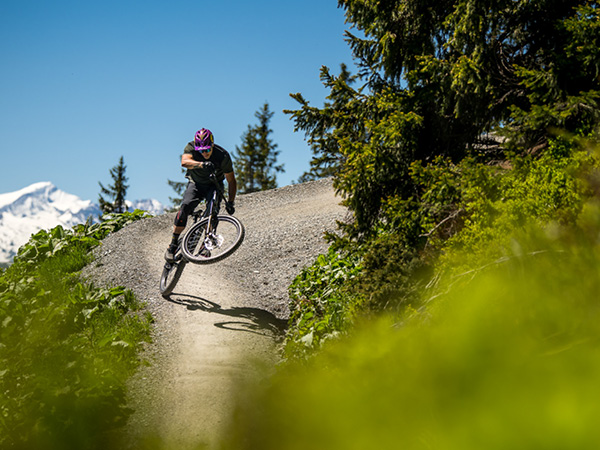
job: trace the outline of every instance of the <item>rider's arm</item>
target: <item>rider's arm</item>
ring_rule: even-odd
[[[234,202],[237,190],[237,183],[234,172],[230,172],[224,174],[228,184],[228,201],[230,202]]]
[[[184,153],[182,156],[181,160],[181,164],[183,168],[190,169],[198,169],[204,167],[205,162],[201,161],[198,161],[194,160],[192,155],[188,153]]]

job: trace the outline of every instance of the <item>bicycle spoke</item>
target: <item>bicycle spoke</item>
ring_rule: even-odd
[[[202,227],[191,233],[189,242],[188,247],[189,252],[195,256],[197,256],[202,250],[204,246],[203,244],[204,240],[204,227]]]

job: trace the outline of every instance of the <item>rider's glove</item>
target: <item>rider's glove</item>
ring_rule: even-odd
[[[211,172],[212,172],[216,169],[215,168],[214,164],[210,161],[204,161],[202,167],[205,169]]]
[[[231,202],[227,201],[225,205],[226,209],[226,211],[229,213],[227,214],[233,215],[235,212],[234,202],[232,200]]]

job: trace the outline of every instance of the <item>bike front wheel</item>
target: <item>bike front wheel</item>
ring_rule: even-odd
[[[182,249],[186,259],[197,264],[206,264],[216,262],[228,256],[236,250],[241,244],[244,238],[245,232],[244,227],[238,219],[232,216],[226,215],[217,215],[218,223],[215,230],[206,230],[209,218],[205,218],[193,225],[183,238]]]

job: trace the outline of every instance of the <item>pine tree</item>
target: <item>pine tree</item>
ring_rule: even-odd
[[[467,0],[434,1],[428,0],[339,0],[338,4],[345,9],[346,21],[361,32],[356,37],[347,31],[347,39],[358,67],[358,75],[350,75],[344,66],[337,77],[326,66],[321,69],[321,81],[331,91],[323,108],[314,107],[298,93],[291,96],[300,103],[300,109],[286,112],[292,114],[296,131],[304,131],[315,154],[308,177],[334,171],[334,186],[345,198],[345,203],[354,213],[357,237],[376,228],[375,223],[392,198],[415,198],[415,189],[410,175],[416,161],[423,165],[442,157],[456,162],[468,157],[492,163],[516,152],[539,153],[548,148],[549,139],[558,129],[569,133],[588,132],[597,128],[600,121],[600,61],[598,50],[600,43],[600,9],[597,1],[579,0],[500,1],[486,2]],[[499,135],[504,139],[502,144],[482,142],[482,136]]]
[[[128,210],[125,202],[126,192],[129,186],[125,184],[128,179],[125,175],[126,168],[123,157],[121,155],[118,165],[114,167],[110,170],[110,174],[113,180],[114,184],[108,186],[108,188],[104,187],[100,181],[99,184],[102,192],[99,195],[99,199],[100,207],[104,214],[111,213],[122,213]]]
[[[234,156],[234,167],[240,193],[248,193],[263,190],[277,188],[276,172],[283,172],[283,165],[277,165],[277,146],[268,136],[273,132],[269,127],[269,123],[274,113],[269,110],[269,106],[266,102],[261,109],[254,114],[260,123],[253,126],[248,125],[247,131],[243,134],[241,147],[236,146],[236,152]]]
[[[337,120],[338,114],[328,114],[317,108],[310,106],[300,93],[289,95],[302,105],[302,110],[298,111],[284,110],[284,113],[292,114],[296,122],[295,131],[308,131],[305,135],[314,155],[310,163],[310,171],[303,173],[296,182],[301,183],[323,178],[335,176],[341,169],[345,160],[339,149],[339,145],[335,137],[331,132],[332,128],[345,126]],[[352,75],[345,64],[341,64],[341,72],[338,78],[331,77],[327,71],[323,70],[321,80],[332,90],[325,103],[325,107],[330,111],[343,108],[352,100],[353,92],[350,88],[359,76]],[[356,122],[347,122],[347,127],[356,129]],[[350,89],[345,89],[346,85]]]

